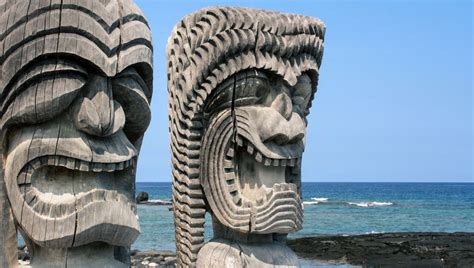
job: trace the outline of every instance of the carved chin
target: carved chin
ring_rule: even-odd
[[[207,200],[215,216],[221,223],[230,228],[245,233],[265,234],[274,233],[287,233],[296,231],[302,228],[302,220],[303,216],[300,195],[300,161],[304,146],[301,141],[293,144],[278,145],[272,141],[263,142],[258,137],[244,134],[248,133],[259,133],[251,124],[243,122],[238,118],[237,130],[238,134],[235,138],[235,126],[228,112],[222,112],[211,120],[203,141],[203,174],[202,181]],[[243,117],[249,119],[248,115]]]

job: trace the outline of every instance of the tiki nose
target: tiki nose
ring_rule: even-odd
[[[280,92],[273,101],[271,105],[271,109],[272,108],[279,112],[285,119],[289,120],[292,114],[293,109],[292,105],[292,101],[289,95],[285,92]]]
[[[122,129],[125,123],[125,115],[122,107],[118,102],[113,100],[112,87],[108,78],[99,76],[93,77],[84,90],[84,95],[76,101],[74,109],[74,123],[77,129],[82,131],[91,135],[102,137],[112,135],[121,129]]]

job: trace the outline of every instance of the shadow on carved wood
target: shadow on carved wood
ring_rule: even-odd
[[[302,229],[301,176],[301,162],[306,136],[306,119],[316,90],[322,57],[325,26],[320,20],[311,17],[242,8],[212,7],[200,10],[187,16],[175,26],[167,46],[169,109],[173,178],[173,201],[176,231],[177,261],[179,267],[195,266],[200,267],[250,267],[299,266],[297,257],[284,243],[287,234]],[[210,212],[213,219],[214,239],[204,244],[204,221],[206,212]]]
[[[136,163],[143,135],[150,121],[149,104],[152,92],[152,50],[150,29],[141,11],[129,0],[30,0],[0,0],[0,124],[2,163],[0,202],[0,267],[16,267],[16,229],[21,232],[32,255],[31,267],[127,267],[129,263],[129,248],[140,233],[134,197]]]

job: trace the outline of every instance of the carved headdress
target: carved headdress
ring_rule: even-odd
[[[240,94],[235,89],[246,82],[258,83],[259,77],[270,75],[281,78],[290,86],[294,86],[302,74],[306,74],[310,77],[312,85],[311,100],[316,90],[319,68],[322,60],[325,26],[320,20],[310,17],[244,8],[222,7],[211,7],[200,10],[185,17],[176,25],[168,42],[168,83],[173,183],[173,193],[178,259],[178,265],[192,265],[196,260],[197,254],[204,242],[204,220],[205,212],[210,209],[220,222],[229,227],[244,232],[265,233],[275,226],[258,225],[260,212],[245,201],[235,184],[238,183],[230,171],[224,182],[222,176],[208,173],[210,162],[226,154],[228,159],[232,160],[232,149],[223,152],[209,148],[210,139],[203,139],[205,131],[214,132],[213,136],[232,141],[232,116],[238,120],[239,114],[229,115],[228,132],[219,129],[207,120],[206,111],[215,108],[211,102],[223,88],[233,87],[228,95]],[[245,128],[238,128],[239,135],[245,136]],[[266,156],[264,152],[255,158],[260,161]],[[300,227],[301,222],[297,220],[290,225]],[[223,105],[232,106],[236,105],[233,100]],[[242,143],[237,136],[236,143]],[[287,227],[282,223],[281,230]],[[304,116],[309,112],[305,109]]]

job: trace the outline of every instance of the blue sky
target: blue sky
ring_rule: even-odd
[[[166,62],[165,45],[173,27],[183,16],[205,6],[226,5],[249,7],[295,13],[318,17],[324,21],[327,27],[323,64],[321,68],[318,92],[308,119],[307,144],[303,162],[303,181],[329,182],[334,181],[352,182],[356,181],[375,182],[473,182],[473,77],[473,5],[471,1],[300,1],[296,0],[246,1],[135,0],[147,16],[154,35],[154,94],[152,104],[153,119],[145,138],[139,162],[137,181],[171,181],[171,171],[167,115]]]

